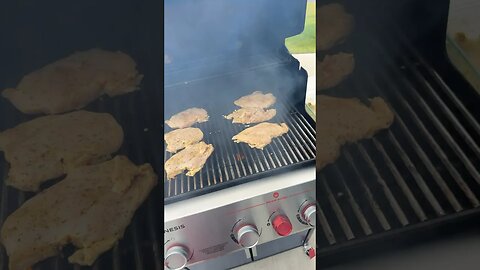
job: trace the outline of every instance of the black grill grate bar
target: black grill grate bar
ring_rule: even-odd
[[[118,244],[117,242],[113,248],[113,252],[112,261],[113,269],[116,270],[121,270],[122,268],[121,257],[121,251],[119,246],[119,242]]]
[[[355,176],[358,178],[368,200],[370,206],[378,220],[383,229],[387,231],[391,229],[391,226],[381,208],[367,184],[363,175],[357,168],[356,163],[348,150],[344,148],[343,155],[355,173]]]
[[[143,269],[143,262],[144,262],[141,248],[139,244],[139,238],[138,233],[139,235],[138,223],[137,219],[133,219],[130,225],[131,226],[131,230],[133,246],[135,264],[135,268],[138,269]]]
[[[394,146],[396,151],[406,166],[409,170],[410,174],[414,179],[416,183],[437,214],[437,215],[441,216],[445,215],[445,212],[435,196],[432,192],[422,176],[419,172],[417,168],[413,163],[410,158],[405,152],[403,148],[399,143],[394,134],[389,129],[388,136],[390,143]]]
[[[225,150],[224,150],[222,145],[217,142],[217,136],[221,136],[221,130],[214,130],[209,132],[210,138],[209,144],[210,143],[216,146],[214,151],[218,154],[214,156],[217,166],[221,167],[224,169],[219,171],[220,182],[227,181],[234,176],[233,165],[229,159],[228,155],[226,158],[224,155]],[[206,122],[207,130],[211,130],[207,127],[211,124],[208,122]],[[193,189],[194,190],[199,188],[196,184]],[[194,183],[198,182],[198,178],[196,178]],[[230,172],[229,170],[230,167]]]
[[[321,175],[319,180],[323,187],[325,191],[326,189],[328,200],[335,214],[335,215],[341,226],[345,236],[348,240],[354,239],[355,237],[349,224],[340,206],[336,200],[334,195],[329,186],[326,179],[323,175]]]
[[[148,223],[149,239],[151,240],[153,253],[153,257],[155,265],[155,270],[159,270],[163,267],[161,262],[159,261],[164,257],[160,253],[159,249],[160,245],[158,239],[157,230],[159,227],[156,221],[155,216],[154,209],[159,206],[154,205],[153,199],[149,199],[147,203],[148,203],[148,211],[147,215]]]
[[[238,161],[239,165],[240,163],[240,168],[239,177],[247,175],[247,171],[245,165],[243,161],[244,159],[242,155],[244,152],[244,148],[241,148],[245,145],[236,144],[238,143],[233,143],[233,141],[232,141],[228,144],[224,144],[227,148],[229,150],[233,150],[229,153],[235,153],[239,156],[234,158]],[[243,128],[241,129],[237,126],[232,125],[233,127],[236,131],[235,133],[239,133]],[[226,128],[225,125],[221,125]],[[229,134],[226,131],[225,134]],[[228,138],[229,141],[232,138]],[[227,146],[231,145],[230,146],[230,147]]]
[[[214,165],[213,162],[207,162],[205,165],[207,176],[209,186],[217,184],[217,181],[216,176],[218,174],[212,171],[216,169],[212,166]],[[187,177],[185,176],[190,183],[190,180],[194,180],[194,177]],[[182,188],[182,192],[185,192],[185,190],[186,189]],[[187,192],[190,191],[188,188]]]
[[[5,183],[4,181],[1,186],[1,196],[0,215],[0,224],[4,224],[3,223],[7,217],[8,211],[9,202],[8,204],[9,195],[8,188]],[[7,170],[2,170],[2,179],[7,179]],[[0,170],[5,168],[4,166],[0,166]]]
[[[395,178],[396,182],[400,187],[416,214],[418,218],[422,221],[428,220],[425,213],[409,187],[401,175],[396,166],[392,161],[390,157],[385,150],[382,144],[375,138],[371,139],[377,149],[381,154],[387,166],[390,170]]]
[[[438,171],[432,163],[432,162],[423,149],[412,134],[410,130],[405,123],[402,118],[400,114],[392,107],[391,108],[395,115],[395,122],[400,128],[407,139],[415,151],[422,161],[423,165],[425,165],[427,169],[430,173],[455,211],[458,212],[463,210],[463,208],[458,201],[456,197],[448,186],[444,179],[441,176]],[[381,96],[385,96],[377,82],[369,78],[374,90]],[[393,84],[390,86],[394,87],[391,92],[401,91]]]
[[[333,232],[327,218],[326,217],[321,205],[317,203],[317,209],[316,218],[318,219],[320,226],[324,233],[324,235],[326,239],[330,245],[334,245],[337,241]]]
[[[355,199],[350,189],[347,184],[346,184],[344,175],[342,173],[338,167],[339,166],[333,165],[333,169],[336,175],[341,182],[343,187],[347,194],[348,200],[353,211],[365,235],[369,235],[372,234],[372,230],[370,226],[361,209]]]
[[[406,216],[392,192],[379,172],[375,164],[368,153],[365,149],[361,144],[355,143],[358,149],[362,156],[369,166],[371,170],[374,174],[378,183],[380,184],[387,199],[396,216],[402,225],[405,226],[409,224],[409,222]]]
[[[173,184],[174,186],[174,181],[170,181],[170,180],[166,178],[166,176],[165,175],[165,179],[164,181],[166,182],[166,186],[165,191],[169,197],[173,195],[172,192],[173,188],[174,190]],[[166,161],[168,159],[166,150],[164,153],[164,161]]]
[[[60,269],[61,265],[60,264],[60,260],[59,256],[56,257],[50,260],[52,265],[50,268],[51,269],[57,270]]]
[[[437,156],[439,156],[442,162],[449,172],[459,187],[464,193],[465,195],[475,207],[479,205],[479,203],[476,197],[473,193],[468,185],[458,171],[452,164],[450,160],[438,143],[437,141],[428,130],[425,125],[414,110],[410,104],[406,101],[404,97],[398,94],[397,91],[393,91],[397,101],[404,107],[409,114],[410,119],[414,120],[416,126],[421,130],[422,134],[426,137],[428,142],[431,146]],[[458,146],[451,137],[447,131],[443,128],[441,135],[456,146]],[[416,92],[415,88],[408,82],[402,78],[401,80],[407,87],[410,91],[408,92]],[[429,114],[430,119],[435,125],[435,120],[439,121],[430,110],[430,116]],[[419,104],[427,106],[426,104],[422,103],[423,99],[419,98]],[[461,151],[459,148],[456,150]],[[465,156],[466,160],[464,161],[468,160]]]
[[[8,209],[8,191],[6,186],[4,182],[3,182],[1,186],[1,195],[0,216],[0,224],[4,225],[3,224],[3,223],[6,218],[7,213]],[[7,258],[5,250],[3,246],[4,245],[0,245],[0,270],[6,270],[7,268]],[[2,172],[3,178],[4,179],[6,179],[6,173],[5,171]],[[0,166],[0,170],[4,168],[4,166]]]
[[[227,181],[230,179],[227,168],[226,159],[224,156],[223,146],[217,141],[217,136],[220,136],[220,131],[214,130],[209,128],[210,124],[208,121],[206,126],[207,126],[206,130],[212,130],[214,131],[209,132],[209,134],[215,134],[212,136],[210,136],[211,143],[216,146],[214,151],[218,151],[217,155],[213,155],[214,160],[218,168],[223,168],[223,170],[219,170],[219,180],[220,182]],[[227,163],[231,164],[230,159]],[[195,185],[193,189],[196,189]]]

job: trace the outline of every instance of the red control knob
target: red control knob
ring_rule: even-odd
[[[274,230],[281,236],[286,236],[290,234],[292,230],[292,225],[289,219],[284,215],[277,215],[273,220],[272,222]]]

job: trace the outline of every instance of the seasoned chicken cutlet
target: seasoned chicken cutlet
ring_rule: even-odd
[[[320,90],[331,88],[338,85],[342,81],[350,74],[353,72],[354,67],[355,63],[353,54],[343,53],[339,53],[334,55],[327,55],[322,61],[318,63],[318,70],[319,74],[317,76],[317,89]]]
[[[10,88],[3,91],[2,95],[9,100],[19,110],[27,114],[35,114],[39,113],[50,114],[62,113],[82,108],[104,94],[111,96],[121,95],[136,90],[143,76],[138,73],[134,60],[129,56],[121,52],[112,52],[99,49],[92,49],[86,51],[78,52],[47,65],[23,77],[15,89]]]
[[[273,138],[281,136],[289,131],[288,127],[285,123],[277,124],[264,122],[266,123],[261,123],[254,126],[246,129],[242,131],[236,135],[232,138],[234,142],[239,143],[241,142],[246,143],[252,148],[255,148],[263,150],[264,147],[271,143]]]
[[[276,109],[267,109],[267,110],[260,108],[242,108],[237,110],[236,110],[230,114],[224,117],[227,119],[231,120],[233,119],[232,123],[238,123],[247,124],[258,123],[270,120],[276,115]]]
[[[84,111],[77,111],[61,115],[55,115],[40,117],[24,123],[0,133],[0,150],[5,152],[5,160],[11,164],[6,184],[24,191],[38,191],[40,185],[45,181],[62,176],[69,169],[85,165],[97,163],[110,158],[110,154],[116,152],[123,143],[123,129],[110,114]]]
[[[318,8],[317,15],[318,20],[317,25],[317,29],[318,33],[317,38],[317,49],[322,50],[327,50],[340,43],[344,41],[346,37],[350,34],[353,28],[354,22],[353,16],[347,13],[342,5],[337,3],[334,3],[321,6]]]
[[[165,163],[165,169],[168,179],[172,179],[179,174],[180,174],[187,170],[186,176],[193,176],[202,169],[207,160],[213,152],[214,148],[211,144],[207,144],[203,141],[198,143],[187,146],[186,148],[172,156]]]
[[[260,91],[256,91],[248,95],[242,97],[234,101],[234,104],[242,108],[260,108],[265,109],[271,107],[276,101],[276,97],[272,94],[271,93],[263,94],[264,93]]]
[[[170,132],[164,135],[165,140],[167,144],[166,150],[169,152],[174,153],[188,146],[189,145],[194,144],[200,142],[203,138],[203,133],[200,129],[196,128],[184,128],[182,129],[177,129]]]
[[[334,162],[339,156],[341,146],[347,143],[352,143],[362,139],[371,137],[380,130],[388,128],[392,123],[394,119],[394,114],[382,98],[376,97],[370,100],[369,106],[363,104],[357,99],[350,99],[338,98],[321,95],[317,96],[318,109],[317,120],[317,150],[316,165],[318,170],[329,164]]]
[[[24,270],[49,257],[57,255],[63,247],[72,243],[77,249],[68,259],[70,263],[75,263],[81,265],[92,265],[98,256],[110,249],[122,237],[136,210],[146,198],[157,182],[157,177],[149,164],[136,166],[123,156],[118,156],[111,160],[100,164],[81,167],[69,171],[68,175],[64,180],[40,193],[27,201],[7,218],[1,230],[1,241],[4,246],[9,257],[9,270]]]
[[[195,107],[183,111],[174,115],[168,120],[164,121],[169,127],[174,128],[185,128],[190,127],[195,124],[198,123],[207,122],[209,118],[208,114],[206,110],[201,108],[195,108]]]

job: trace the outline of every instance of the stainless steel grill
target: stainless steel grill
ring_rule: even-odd
[[[290,130],[287,134],[273,140],[271,144],[267,146],[262,150],[252,149],[245,143],[238,144],[233,142],[232,137],[245,129],[244,125],[232,124],[230,120],[225,119],[215,106],[207,108],[210,115],[209,121],[198,126],[205,133],[204,140],[208,143],[214,144],[215,150],[201,171],[191,178],[182,174],[169,181],[165,181],[165,202],[169,203],[187,197],[196,196],[222,188],[239,184],[259,178],[271,172],[294,168],[308,163],[313,164],[315,156],[315,128],[295,107],[279,97],[278,101],[274,106],[277,110],[277,115],[271,122],[283,122],[287,124]],[[234,110],[234,106],[226,106],[224,114]],[[172,155],[165,151],[165,161]]]
[[[478,215],[480,194],[480,135],[479,110],[470,105],[475,102],[465,97],[465,93],[473,89],[458,89],[446,82],[436,69],[430,65],[398,32],[382,38],[371,38],[368,43],[369,49],[357,45],[354,50],[359,64],[353,76],[342,86],[333,90],[332,95],[357,96],[364,100],[368,97],[381,96],[390,104],[395,113],[395,121],[391,128],[381,132],[371,140],[366,140],[344,147],[342,156],[337,162],[318,173],[317,194],[319,206],[318,216],[320,225],[317,240],[319,260],[323,262],[329,259],[335,261],[334,255],[365,246],[369,243],[408,231],[415,231],[428,225],[432,228],[454,218]],[[478,105],[479,98],[476,93],[470,95]],[[377,59],[370,66],[363,65],[370,59]],[[445,67],[452,69],[446,61]]]

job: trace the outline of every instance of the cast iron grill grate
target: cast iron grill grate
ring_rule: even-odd
[[[209,121],[198,125],[204,134],[204,141],[213,145],[215,149],[202,170],[192,177],[181,174],[170,180],[164,182],[165,202],[169,203],[187,197],[196,196],[219,189],[239,184],[259,178],[271,172],[294,168],[308,163],[313,164],[315,156],[315,128],[296,108],[280,98],[277,98],[277,102],[274,106],[278,114],[268,122],[277,123],[286,123],[290,129],[288,133],[276,139],[262,150],[254,149],[243,143],[238,144],[232,141],[232,137],[247,127],[241,124],[232,124],[230,120],[225,119],[214,107],[206,108],[210,116]],[[173,155],[165,151],[165,161]],[[235,109],[232,103],[231,112]]]

